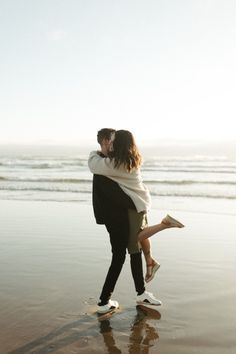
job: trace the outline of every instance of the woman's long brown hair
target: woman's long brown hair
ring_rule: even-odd
[[[117,168],[123,164],[128,172],[130,172],[134,169],[135,169],[139,168],[142,162],[142,158],[134,139],[132,133],[126,130],[117,130],[115,133],[115,138],[113,142],[113,151],[109,154],[110,158],[114,159],[114,164],[115,168]]]

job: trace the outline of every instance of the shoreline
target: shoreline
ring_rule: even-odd
[[[175,211],[169,213],[187,225],[184,229],[167,230],[151,238],[153,254],[161,263],[161,267],[154,279],[147,288],[164,302],[159,310],[159,318],[138,311],[135,304],[136,297],[130,271],[128,255],[114,293],[113,297],[119,301],[121,309],[107,321],[99,322],[95,313],[97,300],[110,260],[110,249],[108,237],[104,227],[95,224],[91,205],[71,202],[47,202],[0,200],[0,215],[1,233],[0,238],[1,288],[0,301],[1,305],[0,316],[1,329],[0,342],[1,354],[26,354],[35,352],[47,353],[49,349],[57,354],[82,353],[102,353],[118,349],[127,353],[130,347],[137,352],[145,348],[149,354],[160,351],[166,354],[187,354],[198,353],[211,354],[234,353],[236,342],[235,337],[236,321],[234,301],[236,293],[236,283],[234,279],[236,264],[234,252],[236,244],[234,233],[235,227],[235,217],[228,215]],[[157,209],[154,205],[148,220],[150,224],[159,219],[166,213],[166,209]]]

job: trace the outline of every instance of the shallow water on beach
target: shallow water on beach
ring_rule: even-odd
[[[99,319],[96,314],[96,302],[110,261],[110,247],[108,237],[104,227],[95,224],[91,206],[84,204],[47,202],[1,201],[0,223],[1,227],[0,242],[0,281],[1,285],[0,298],[0,353],[22,354],[43,353],[154,353],[158,352],[166,354],[173,353],[189,354],[194,353],[235,353],[236,343],[235,334],[236,326],[235,303],[236,287],[235,272],[236,268],[235,245],[235,217],[230,215],[190,212],[175,212],[173,216],[180,218],[188,226],[182,230],[167,230],[152,239],[153,253],[162,265],[155,278],[146,288],[163,301],[163,306],[159,307],[157,313],[145,312],[135,306],[135,293],[130,271],[128,256],[114,293],[114,298],[118,300],[121,306],[120,310],[110,318]],[[167,210],[153,210],[150,214],[150,222],[162,217]]]
[[[66,149],[53,150],[49,148],[45,151],[39,148],[38,153],[34,150],[15,149],[14,152],[1,149],[0,154],[0,199],[15,200],[27,200],[88,202],[91,200],[92,184],[92,175],[88,168],[87,162],[89,151],[85,154],[77,148],[74,152]],[[187,147],[183,154],[174,156],[162,155],[156,147],[150,152],[146,153],[141,170],[143,179],[150,191],[152,198],[169,199],[169,206],[174,200],[195,199],[210,200],[213,207],[215,200],[232,200],[235,204],[236,194],[236,158],[226,153],[221,156],[213,154],[206,150],[203,155],[191,152]],[[172,151],[177,153],[177,147]],[[189,209],[192,203],[190,201]]]

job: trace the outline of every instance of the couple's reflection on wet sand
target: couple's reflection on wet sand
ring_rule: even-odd
[[[96,314],[85,314],[79,319],[63,326],[50,332],[6,353],[0,354],[43,354],[60,352],[65,354],[75,350],[77,354],[82,353],[90,354],[91,352],[104,353],[104,347],[102,342],[104,342],[106,353],[113,354],[123,353],[136,354],[148,354],[150,349],[158,339],[158,333],[156,327],[156,322],[152,322],[161,318],[160,312],[154,310],[146,309],[145,307],[137,306],[136,309],[126,309],[110,314],[99,316],[95,319]]]
[[[128,349],[127,353],[132,354],[149,354],[149,348],[154,346],[155,342],[159,339],[159,336],[156,328],[149,323],[148,324],[148,320],[153,319],[159,320],[161,318],[161,314],[158,311],[145,308],[144,306],[136,306],[137,313],[131,325],[129,338]],[[104,319],[100,321],[100,332],[103,336],[104,341],[108,354],[118,354],[123,353],[116,343],[115,338],[111,324],[109,319]]]

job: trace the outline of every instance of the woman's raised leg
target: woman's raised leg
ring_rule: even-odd
[[[144,228],[139,232],[138,237],[139,242],[141,242],[146,239],[147,239],[157,233],[168,228],[172,228],[174,227],[181,228],[185,226],[177,220],[168,215],[161,221],[161,223],[150,226],[148,226]]]

